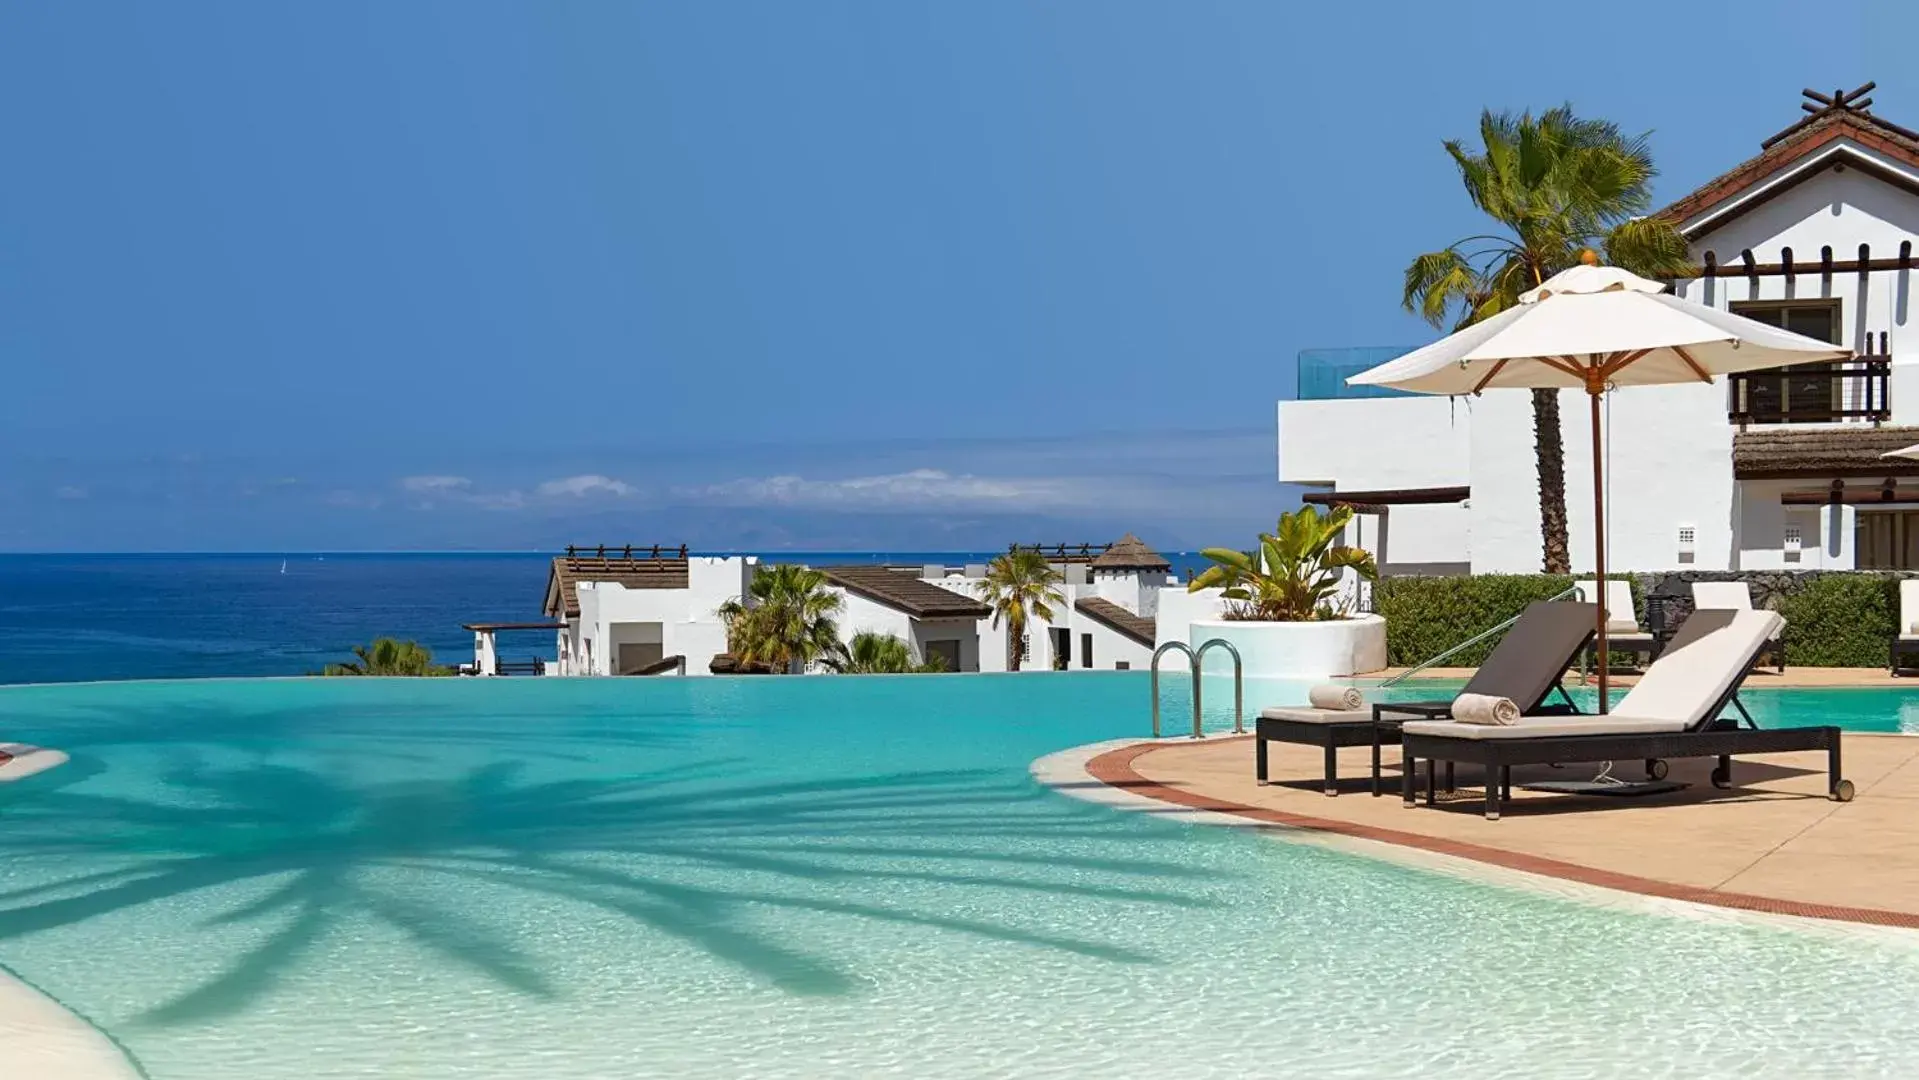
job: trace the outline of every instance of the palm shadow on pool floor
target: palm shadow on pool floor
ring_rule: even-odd
[[[355,784],[311,768],[182,764],[167,774],[162,795],[151,799],[91,793],[84,756],[65,782],[18,786],[0,801],[9,859],[29,869],[39,860],[74,860],[89,870],[0,892],[0,943],[222,888],[244,894],[201,924],[210,931],[259,924],[263,936],[218,974],[144,1014],[154,1024],[201,1022],[241,1012],[304,965],[320,963],[328,936],[372,919],[438,957],[528,996],[564,997],[542,957],[492,920],[485,890],[502,889],[626,920],[656,935],[683,942],[783,993],[838,996],[860,991],[864,974],[822,944],[765,928],[766,911],[851,918],[1130,965],[1162,960],[1126,944],[1117,927],[1095,923],[1069,934],[1022,924],[1017,903],[995,918],[978,914],[985,894],[1179,908],[1203,907],[1218,876],[1152,857],[1153,847],[1183,842],[1179,830],[1143,831],[1105,810],[1048,794],[1022,775],[956,770],[755,782],[732,760],[704,760],[610,778],[530,780],[519,762],[499,761],[444,779]],[[425,902],[379,880],[394,872],[463,887],[437,890],[473,903]],[[919,884],[963,890],[966,901],[946,908],[896,898]],[[1061,841],[1078,842],[1075,854],[1049,849]]]

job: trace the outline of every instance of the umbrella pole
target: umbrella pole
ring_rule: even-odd
[[[1605,529],[1600,397],[1604,385],[1588,385],[1591,424],[1594,504],[1596,587],[1599,599],[1596,640],[1598,679],[1598,713],[1603,715],[1609,712],[1608,677],[1610,664],[1607,629],[1608,615],[1605,609],[1605,598],[1608,592],[1605,551]]]

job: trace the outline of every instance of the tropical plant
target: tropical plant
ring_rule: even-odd
[[[742,665],[764,664],[790,674],[802,673],[813,664],[837,656],[840,650],[839,630],[834,617],[842,608],[843,600],[829,588],[825,574],[817,570],[790,563],[761,568],[753,577],[745,597],[730,600],[717,610],[726,628],[729,653]]]
[[[1639,216],[1651,205],[1650,183],[1656,174],[1646,135],[1626,137],[1614,123],[1575,117],[1568,105],[1538,115],[1482,112],[1478,149],[1451,139],[1444,144],[1474,205],[1499,227],[1491,233],[1467,237],[1441,250],[1420,255],[1405,270],[1403,303],[1435,326],[1462,328],[1514,307],[1522,293],[1602,250],[1606,262],[1651,278],[1682,276],[1690,264],[1686,241],[1668,221]],[[1544,572],[1569,573],[1563,447],[1557,390],[1533,391],[1536,469],[1539,483]]]
[[[1335,604],[1343,571],[1349,568],[1369,582],[1377,577],[1374,557],[1364,550],[1338,543],[1353,515],[1351,507],[1337,506],[1323,516],[1311,505],[1282,515],[1273,534],[1260,534],[1255,550],[1244,552],[1220,548],[1204,548],[1200,554],[1215,564],[1190,581],[1189,592],[1219,587],[1226,602],[1226,619],[1292,622],[1345,618],[1347,604]]]
[[[882,674],[937,673],[946,671],[944,660],[935,655],[929,655],[924,662],[914,660],[909,644],[897,635],[863,631],[854,635],[850,643],[842,648],[839,656],[826,662],[836,671],[846,674]]]
[[[352,651],[356,659],[350,662],[326,665],[322,673],[327,676],[394,676],[411,677],[444,676],[454,674],[453,669],[433,664],[431,649],[414,641],[401,641],[388,637],[380,637],[369,646],[353,646]]]
[[[1007,670],[1020,671],[1028,620],[1034,616],[1049,623],[1054,617],[1053,605],[1064,604],[1065,598],[1057,587],[1063,578],[1037,551],[1016,550],[998,556],[988,565],[986,576],[974,585],[975,591],[992,609],[992,626],[997,628],[1004,624],[1007,629]]]

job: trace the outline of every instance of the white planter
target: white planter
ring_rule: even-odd
[[[1273,622],[1198,620],[1190,622],[1188,644],[1195,649],[1214,639],[1228,640],[1239,652],[1247,678],[1320,679],[1370,673],[1386,667],[1385,619],[1377,615],[1368,614],[1347,619],[1315,622]],[[1208,671],[1216,663],[1226,663],[1208,656]]]

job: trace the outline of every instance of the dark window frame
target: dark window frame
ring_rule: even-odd
[[[1840,365],[1833,362],[1821,362],[1776,368],[1776,382],[1757,371],[1730,383],[1728,412],[1756,423],[1833,422],[1842,418],[1846,380],[1826,377],[1793,380],[1792,370],[1830,370]],[[1829,317],[1825,335],[1806,334],[1838,344],[1844,328],[1842,299],[1822,298],[1732,301],[1729,306],[1730,312],[1774,326],[1803,334],[1805,329],[1787,326],[1789,313],[1823,309]],[[1795,392],[1803,399],[1809,392],[1816,401],[1823,396],[1824,406],[1793,408]],[[1743,391],[1746,400],[1738,400]]]

